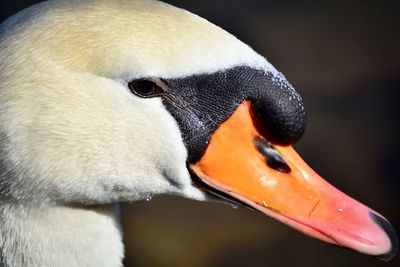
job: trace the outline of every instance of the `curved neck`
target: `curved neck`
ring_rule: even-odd
[[[100,266],[109,267],[115,267],[122,266],[123,248],[121,233],[118,220],[118,211],[119,207],[113,206],[80,207],[64,206],[55,206],[31,209],[15,205],[0,204],[0,266],[11,267],[39,266],[44,267],[50,266],[67,267],[96,267]]]

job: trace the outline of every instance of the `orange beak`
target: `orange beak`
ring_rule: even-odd
[[[306,234],[329,243],[353,249],[362,253],[379,256],[385,260],[391,260],[396,254],[398,247],[398,241],[394,230],[390,223],[379,214],[341,192],[324,180],[305,163],[292,147],[286,147],[269,144],[257,130],[251,115],[251,104],[245,100],[239,107],[232,116],[219,127],[212,136],[209,144],[202,158],[195,164],[190,167],[200,179],[206,185],[274,218],[291,226]]]

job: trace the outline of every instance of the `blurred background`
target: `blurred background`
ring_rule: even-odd
[[[197,14],[224,28],[265,56],[277,69],[281,70],[303,97],[308,115],[308,126],[305,135],[295,147],[305,160],[319,173],[338,188],[383,214],[400,230],[400,192],[399,161],[400,139],[400,1],[270,1],[262,0],[232,1],[206,0],[198,1],[168,0],[168,2]],[[228,205],[197,202],[174,197],[158,197],[151,201],[128,204],[123,206],[123,221],[126,250],[125,266],[161,267],[168,266],[184,267],[257,266],[400,266],[399,256],[394,262],[386,264],[374,258],[328,245],[300,234],[286,226],[249,209],[243,208],[234,209]],[[1,20],[37,1],[12,0],[0,2]]]

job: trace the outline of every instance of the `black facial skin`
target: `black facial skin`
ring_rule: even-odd
[[[244,100],[250,100],[252,108],[252,116],[258,129],[268,141],[276,144],[287,145],[295,143],[303,135],[306,124],[306,117],[302,101],[299,95],[281,74],[276,75],[244,66],[240,66],[216,73],[197,75],[174,79],[159,79],[163,92],[159,94],[165,107],[176,120],[180,128],[184,142],[188,150],[188,164],[196,163],[204,153],[213,132],[225,121],[230,117]]]

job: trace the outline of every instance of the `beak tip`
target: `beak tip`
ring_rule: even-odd
[[[394,259],[399,249],[399,241],[396,232],[394,228],[387,220],[376,214],[370,212],[370,216],[373,221],[383,230],[388,237],[391,243],[391,247],[389,251],[383,255],[379,255],[378,258],[386,262],[388,262]]]

